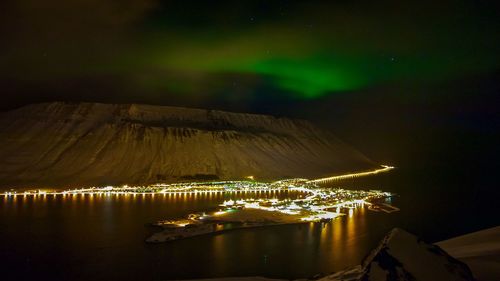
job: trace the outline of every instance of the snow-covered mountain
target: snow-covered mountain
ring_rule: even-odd
[[[169,182],[202,179],[242,179],[250,175],[261,181],[292,177],[314,178],[349,171],[362,170],[374,167],[374,163],[330,133],[322,130],[303,120],[294,120],[263,115],[233,113],[220,111],[161,106],[100,104],[96,103],[65,103],[58,102],[31,105],[0,114],[0,187],[105,185],[110,184],[142,184],[158,182]]]
[[[317,281],[385,281],[387,280],[396,281],[474,281],[472,273],[466,264],[452,257],[438,246],[425,243],[417,237],[403,230],[397,228],[392,230],[368,256],[364,260],[361,265],[324,277]]]
[[[466,263],[472,270],[478,281],[496,281],[500,280],[500,226],[495,227],[479,231],[436,243],[439,246],[455,258]]]

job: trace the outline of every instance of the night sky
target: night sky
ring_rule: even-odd
[[[65,0],[4,0],[0,5],[0,88],[2,96],[1,110],[7,110],[30,103],[46,101],[91,101],[113,103],[141,103],[198,107],[270,114],[308,119],[330,129],[374,158],[396,162],[403,161],[401,154],[411,155],[413,146],[427,146],[436,139],[448,144],[464,133],[473,145],[492,144],[498,130],[498,96],[500,85],[500,10],[495,1],[391,1],[253,1]],[[477,134],[484,142],[474,143]]]

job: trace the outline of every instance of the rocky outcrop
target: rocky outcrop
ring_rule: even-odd
[[[360,266],[354,267],[323,278],[318,280],[325,281],[433,281],[437,280],[446,281],[470,281],[474,280],[473,276],[468,266],[452,257],[439,247],[435,245],[425,243],[415,236],[400,229],[394,229],[382,240],[378,247],[371,252],[364,260]]]
[[[326,176],[349,171],[369,169],[375,166],[370,160],[331,134],[315,127],[306,121],[251,114],[245,114],[208,110],[160,106],[136,105],[121,105],[90,103],[56,103],[33,104],[0,115],[0,187],[52,186],[58,187],[117,184],[141,184],[192,180],[239,179],[252,176],[260,180],[270,180],[291,177],[303,177],[310,178]]]

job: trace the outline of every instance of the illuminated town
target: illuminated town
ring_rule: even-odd
[[[326,222],[346,214],[351,214],[355,208],[367,206],[371,210],[389,213],[400,209],[387,204],[379,203],[379,199],[384,199],[393,195],[389,193],[377,190],[349,190],[338,188],[328,188],[322,187],[318,184],[339,180],[367,176],[389,171],[394,168],[390,166],[383,166],[378,169],[368,171],[312,180],[298,178],[282,180],[268,183],[256,181],[250,176],[244,181],[195,182],[167,184],[157,184],[146,186],[130,186],[126,185],[118,187],[113,186],[72,189],[61,191],[39,190],[29,190],[22,192],[7,192],[1,195],[5,197],[30,196],[70,196],[87,195],[91,196],[128,195],[186,194],[230,193],[234,194],[255,193],[257,198],[250,198],[224,201],[217,210],[189,214],[186,218],[161,221],[152,224],[162,228],[162,231],[155,233],[145,241],[153,243],[163,242],[234,229],[273,225],[313,222]],[[291,192],[298,194],[297,198],[280,199],[276,198],[258,198],[258,194],[266,192]]]
[[[254,192],[288,190],[297,190],[307,192],[314,190],[318,190],[318,184],[327,183],[340,180],[368,176],[390,171],[395,168],[391,166],[383,165],[380,168],[368,171],[347,174],[310,180],[306,179],[292,179],[277,181],[269,183],[255,181],[253,176],[248,176],[246,181],[226,181],[204,182],[194,182],[163,184],[156,184],[145,186],[130,186],[126,185],[120,186],[91,187],[85,188],[68,189],[63,191],[55,190],[29,189],[23,192],[18,192],[14,190],[0,193],[0,196],[27,196],[50,195],[106,194],[154,194],[158,193],[162,194],[171,193],[209,193]]]
[[[312,222],[326,222],[343,215],[342,210],[346,210],[351,215],[354,209],[366,205],[370,208],[374,205],[373,211],[381,207],[377,204],[372,204],[375,200],[390,197],[391,193],[374,190],[367,191],[355,190],[346,190],[338,188],[322,188],[306,180],[300,179],[293,179],[271,183],[267,188],[271,190],[284,190],[298,192],[304,196],[294,199],[261,198],[253,199],[227,200],[220,204],[220,209],[209,213],[204,212],[191,214],[186,218],[177,220],[168,220],[155,223],[155,225],[162,227],[163,231],[154,234],[145,241],[155,243],[175,240],[200,235],[236,229],[263,226]],[[396,211],[399,209],[383,203],[386,212]],[[259,188],[248,186],[244,190],[258,190]],[[244,183],[239,183],[244,187]],[[229,190],[234,190],[232,186]]]

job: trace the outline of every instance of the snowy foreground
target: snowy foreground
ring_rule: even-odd
[[[319,281],[366,281],[370,280],[377,281],[393,280],[410,281],[458,281],[462,280],[495,281],[500,280],[500,227],[495,227],[433,244],[428,244],[422,241],[417,237],[403,230],[397,228],[388,233],[376,248],[364,259],[360,265],[317,279]],[[273,281],[280,280],[260,277],[231,277],[216,279],[204,279],[196,280],[249,281]]]
[[[438,246],[445,250],[454,257],[464,262],[469,266],[477,280],[481,281],[500,280],[500,226],[472,233],[457,237],[437,243]]]
[[[377,281],[394,280],[408,281],[413,280],[451,280],[455,281],[464,280],[474,280],[472,273],[468,267],[463,263],[455,259],[449,255],[439,247],[422,241],[417,237],[403,230],[396,228],[386,235],[377,248],[374,249],[364,260],[360,265],[328,276],[320,279],[320,281],[369,280]]]

